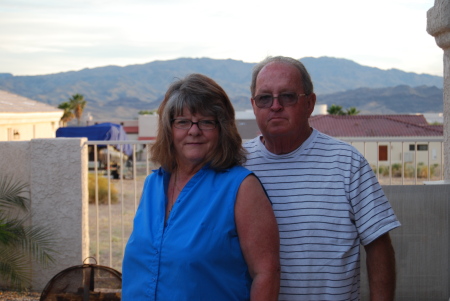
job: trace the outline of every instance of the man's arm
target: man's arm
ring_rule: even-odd
[[[394,301],[396,281],[395,260],[395,253],[390,238],[389,233],[386,233],[364,247],[367,255],[366,262],[369,281],[370,295],[370,301],[376,301],[382,300],[385,301]]]
[[[277,301],[280,284],[280,270],[279,247],[280,243],[278,227],[272,207],[258,179],[253,175],[249,175],[241,184],[237,196],[235,207],[235,217],[238,235],[244,257],[248,266],[249,272],[253,280],[251,287],[250,300],[255,301]]]

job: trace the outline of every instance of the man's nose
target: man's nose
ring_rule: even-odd
[[[278,97],[279,96],[275,97],[274,96],[272,104],[270,108],[272,110],[277,111],[282,109],[283,107],[279,102]]]

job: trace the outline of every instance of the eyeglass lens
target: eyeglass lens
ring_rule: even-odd
[[[194,124],[197,125],[199,129],[204,130],[211,130],[215,128],[217,122],[214,120],[201,120],[197,122],[194,122],[190,120],[184,119],[175,119],[174,118],[173,123],[176,128],[183,129],[190,129]]]
[[[306,94],[286,93],[282,93],[277,96],[274,96],[270,94],[261,94],[254,97],[255,102],[258,107],[263,108],[267,108],[271,107],[275,98],[277,98],[280,105],[285,107],[295,105],[297,102],[299,97],[304,95]]]

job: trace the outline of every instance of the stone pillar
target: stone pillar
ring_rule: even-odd
[[[56,244],[51,246],[58,252],[54,257],[56,262],[49,268],[41,270],[38,265],[33,267],[34,272],[32,290],[41,291],[52,277],[64,269],[76,265],[81,265],[84,259],[89,256],[88,209],[87,162],[88,158],[87,149],[85,145],[86,138],[60,138],[56,139],[34,139],[30,141],[28,168],[30,173],[30,188],[32,223],[37,226],[42,226],[52,230]]]
[[[446,0],[435,0],[434,7],[428,10],[427,15],[427,32],[434,37],[438,46],[444,50],[443,62],[444,68],[444,89],[443,93],[444,123],[444,180],[450,181],[450,104],[450,1]]]

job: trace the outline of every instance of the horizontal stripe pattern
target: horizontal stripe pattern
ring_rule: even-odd
[[[246,166],[258,176],[273,204],[273,209],[277,218],[280,234],[280,257],[282,268],[280,293],[279,300],[359,300],[360,244],[366,245],[381,235],[400,225],[392,209],[366,159],[352,146],[314,130],[311,136],[294,152],[283,155],[275,155],[267,151],[258,137],[244,144],[249,153]]]

